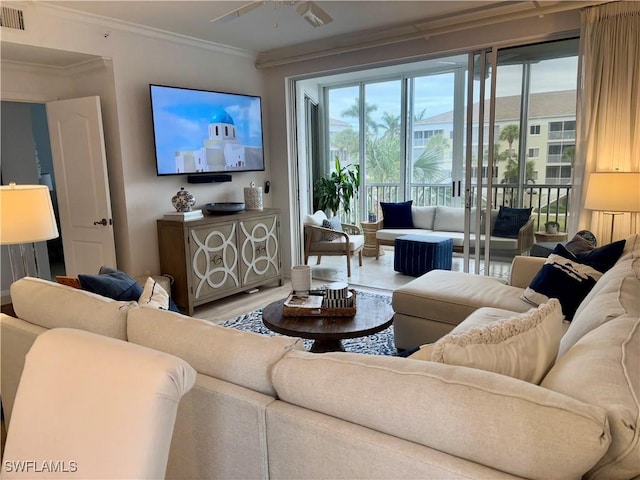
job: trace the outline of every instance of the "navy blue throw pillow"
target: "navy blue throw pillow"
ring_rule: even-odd
[[[579,261],[590,266],[603,273],[612,268],[620,257],[624,249],[626,241],[624,240],[620,240],[585,252],[577,253],[576,256]]]
[[[97,294],[120,301],[137,301],[144,290],[132,277],[121,271],[107,267],[101,267],[99,275],[91,275],[79,274],[78,279],[82,289]]]
[[[169,311],[175,312],[177,313],[181,313],[179,309],[175,303],[170,296],[169,299]]]
[[[572,320],[575,313],[580,304],[603,274],[592,266],[581,262],[578,258],[566,249],[562,244],[558,244],[551,253],[538,273],[522,294],[522,299],[531,304],[537,306],[546,302],[551,298],[557,298],[561,305],[563,314],[567,320]]]
[[[383,213],[383,228],[387,229],[391,228],[402,229],[409,229],[414,227],[412,217],[411,209],[413,200],[396,203],[391,203],[379,202]]]
[[[517,238],[520,228],[526,224],[531,215],[532,208],[523,208],[523,209],[501,206],[496,219],[492,234],[494,236],[506,238]]]

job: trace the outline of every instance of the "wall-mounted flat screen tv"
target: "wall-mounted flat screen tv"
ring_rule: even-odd
[[[257,96],[182,88],[151,84],[150,88],[157,175],[171,175],[252,171],[261,171],[265,169],[262,126],[261,99]]]

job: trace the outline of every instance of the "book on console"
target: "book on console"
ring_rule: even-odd
[[[295,293],[291,293],[285,301],[284,305],[288,307],[317,309],[322,307],[323,300],[323,296],[319,295],[304,295]]]
[[[184,221],[191,220],[199,219],[204,217],[203,211],[200,209],[196,210],[185,212],[177,212],[177,211],[165,213],[164,217],[168,219],[179,219]]]

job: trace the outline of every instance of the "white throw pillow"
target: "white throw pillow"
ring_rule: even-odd
[[[313,215],[305,214],[303,218],[303,225],[309,225],[322,226],[323,220],[327,219],[326,215],[324,211],[318,210]]]
[[[412,206],[412,216],[414,228],[430,230],[434,230],[434,222],[436,211],[437,206]]]
[[[563,318],[561,307],[557,299],[552,299],[538,307],[510,318],[498,320],[481,327],[475,327],[457,334],[449,334],[443,337],[414,358],[424,358],[431,351],[431,361],[480,369],[506,375],[533,383],[539,384],[553,364],[557,355],[563,330],[562,324]]]
[[[313,215],[305,214],[303,218],[303,225],[311,225],[315,226],[322,227],[323,221],[327,219],[326,215],[324,211],[318,210]],[[315,242],[321,241],[323,236],[322,231],[314,230],[312,236],[312,241]]]
[[[149,277],[146,281],[143,291],[138,301],[138,302],[141,307],[155,308],[157,309],[168,310],[169,306],[169,295],[163,287],[157,282],[153,278]]]
[[[464,227],[465,209],[461,207],[457,207],[437,206],[433,226],[434,231],[453,232],[464,232]],[[475,214],[475,207],[471,212],[470,224],[471,232],[475,232]]]

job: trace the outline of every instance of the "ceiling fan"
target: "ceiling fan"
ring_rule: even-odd
[[[255,0],[236,9],[231,12],[215,18],[210,21],[213,22],[225,23],[236,19],[264,5],[272,4],[276,6],[281,5],[295,7],[298,14],[313,27],[320,27],[333,21],[333,18],[324,10],[312,1],[285,1],[263,0]]]

